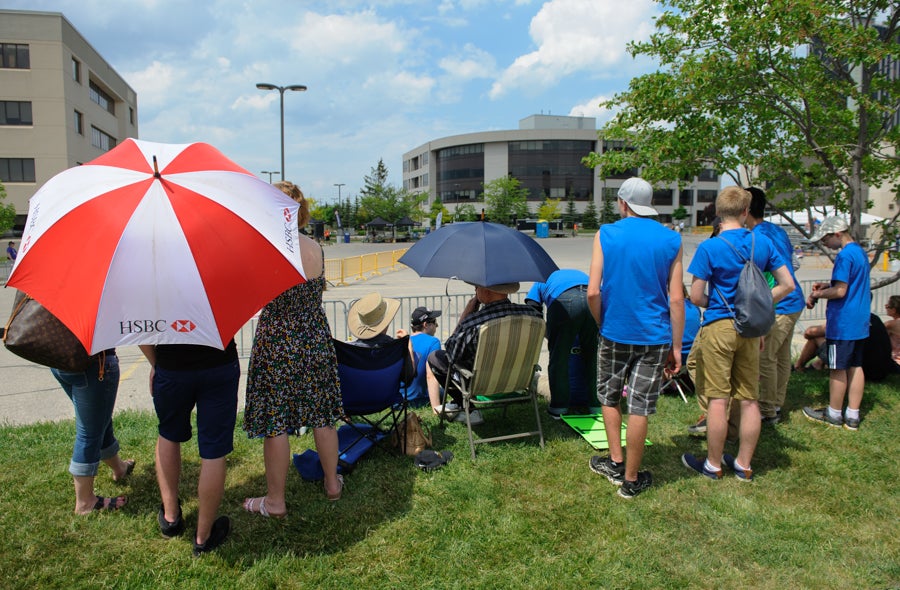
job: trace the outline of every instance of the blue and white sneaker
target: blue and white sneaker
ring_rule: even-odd
[[[683,465],[694,471],[711,479],[717,480],[722,478],[722,470],[712,471],[707,469],[705,465],[705,458],[699,458],[689,453],[684,453],[681,458]]]

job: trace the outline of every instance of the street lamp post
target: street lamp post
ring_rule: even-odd
[[[281,174],[277,171],[261,171],[261,174],[268,174],[269,176],[269,183],[272,184],[272,175],[279,174]]]
[[[280,115],[281,159],[281,166],[280,175],[282,180],[285,180],[284,169],[284,164],[285,160],[284,153],[284,93],[286,90],[297,91],[307,91],[306,85],[297,85],[279,86],[267,83],[257,83],[256,88],[263,90],[278,90],[280,95]]]
[[[340,206],[341,202],[341,187],[346,185],[344,184],[346,183],[334,183],[334,184],[338,189],[338,203]]]

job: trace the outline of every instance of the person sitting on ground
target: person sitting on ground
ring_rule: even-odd
[[[416,366],[416,377],[407,387],[405,393],[407,401],[411,407],[416,408],[422,407],[428,403],[434,406],[439,404],[439,384],[427,370],[427,358],[431,353],[441,348],[440,340],[435,335],[438,323],[437,318],[441,316],[442,312],[429,309],[425,307],[418,307],[411,313],[411,331],[410,342],[414,355]],[[401,329],[396,334],[398,338],[405,336],[407,332]],[[432,392],[434,388],[434,395],[432,400]]]
[[[892,358],[895,364],[900,365],[900,295],[892,295],[885,305],[886,314],[892,319],[883,323],[890,337],[892,352]]]
[[[357,338],[351,344],[364,347],[377,348],[393,342],[394,338],[386,333],[400,307],[400,301],[392,298],[383,298],[377,293],[371,293],[352,303],[348,313],[348,324],[351,334]],[[404,384],[410,384],[416,377],[416,364],[411,343],[408,355],[404,357],[404,363],[401,375],[401,379]]]
[[[450,365],[455,364],[469,369],[473,368],[477,348],[480,326],[487,321],[511,315],[526,315],[543,319],[542,313],[529,305],[512,303],[507,295],[518,292],[520,286],[518,282],[485,286],[475,285],[475,295],[466,305],[460,315],[459,322],[454,331],[445,343],[445,350],[438,350],[431,353],[428,358],[428,364],[435,378],[442,384],[446,384]],[[446,404],[434,408],[437,413],[445,413],[458,412],[462,405],[462,392],[452,384],[445,393],[453,399],[453,404]],[[483,418],[478,410],[472,410],[469,415],[471,425],[482,424]],[[466,417],[460,411],[453,420],[464,422]]]
[[[817,370],[823,370],[827,361],[827,352],[825,348],[825,323],[807,327],[803,334],[805,342],[798,357],[793,366],[794,371],[801,372],[810,367]]]

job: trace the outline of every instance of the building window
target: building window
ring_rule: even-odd
[[[0,67],[14,69],[30,69],[30,60],[29,45],[25,44],[0,43]]]
[[[716,190],[697,190],[696,195],[696,203],[714,203],[718,194]]]
[[[84,135],[84,123],[83,114],[77,110],[74,110],[74,128],[77,134]]]
[[[35,183],[35,162],[33,158],[0,158],[0,181],[5,182],[22,182]]]
[[[654,189],[652,196],[652,205],[657,206],[669,206],[673,205],[673,195],[674,191],[670,189]]]
[[[95,83],[92,80],[89,85],[89,92],[91,100],[112,114],[115,114],[115,102],[113,98]]]
[[[0,101],[0,125],[8,125],[12,126],[25,125],[33,125],[32,112],[32,105],[30,101]]]
[[[73,57],[72,60],[72,74],[73,80],[80,84],[81,82],[81,64],[78,60]]]
[[[522,188],[528,189],[528,201],[542,201],[548,198],[560,199],[591,200],[593,196],[593,171],[582,164],[581,160],[592,151],[593,141],[571,140],[530,140],[528,141],[509,141],[508,146],[508,173],[520,181]]]
[[[129,121],[131,125],[135,125],[135,115],[133,107],[129,107]]]
[[[701,170],[697,178],[701,181],[718,181],[719,177],[715,170],[706,168]]]
[[[108,151],[116,146],[117,142],[115,138],[97,128],[92,126],[91,145],[104,151]]]

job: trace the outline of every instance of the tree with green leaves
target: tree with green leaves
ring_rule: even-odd
[[[679,221],[688,218],[688,213],[687,209],[683,206],[680,205],[672,211],[672,218],[677,221]]]
[[[435,224],[438,215],[442,213],[442,220],[446,222],[451,219],[451,215],[448,209],[444,206],[440,197],[436,197],[430,206],[428,217],[431,223]]]
[[[371,169],[370,174],[364,177],[364,185],[360,192],[360,197],[382,197],[388,186],[388,177],[389,171],[381,158],[376,166]]]
[[[582,228],[589,230],[595,230],[599,228],[599,224],[597,214],[597,209],[594,200],[588,201],[588,203],[582,216]]]
[[[14,227],[16,216],[16,210],[14,205],[10,203],[5,203],[7,195],[4,185],[0,182],[0,234],[4,233]]]
[[[478,221],[480,218],[480,212],[470,203],[464,203],[457,206],[455,210],[455,221]],[[445,214],[444,220],[448,220],[448,218]]]
[[[529,212],[527,200],[528,189],[522,187],[519,180],[511,176],[498,178],[483,184],[485,211],[490,221],[506,225],[510,225],[515,219],[526,218]]]
[[[570,195],[567,200],[565,213],[561,216],[565,227],[571,227],[579,221],[580,217],[577,211],[574,198],[573,199]]]
[[[560,216],[560,199],[552,199],[548,198],[540,205],[537,211],[537,218],[545,220],[557,220]]]
[[[783,196],[777,207],[784,211],[825,205],[849,214],[850,230],[856,240],[863,239],[860,216],[867,203],[867,186],[896,186],[900,180],[900,126],[900,76],[884,65],[900,62],[900,4],[883,0],[660,0],[666,11],[656,22],[657,31],[645,42],[632,43],[628,49],[635,57],[646,56],[658,60],[660,70],[632,79],[628,90],[602,105],[619,112],[601,131],[602,136],[621,139],[632,149],[590,154],[584,161],[606,177],[610,173],[640,166],[642,176],[651,182],[693,178],[705,167],[736,178],[737,171],[747,169],[750,183],[766,187],[769,196]],[[881,237],[873,247],[875,260],[897,238],[899,206],[897,215],[881,224]],[[872,284],[877,287],[900,279],[900,273]]]

